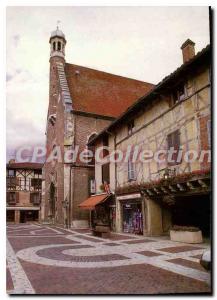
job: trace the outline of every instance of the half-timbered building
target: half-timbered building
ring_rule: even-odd
[[[42,221],[68,226],[86,226],[89,214],[79,208],[79,204],[87,198],[91,193],[91,181],[94,177],[94,163],[85,163],[78,159],[74,162],[65,159],[65,154],[75,150],[78,146],[78,155],[86,148],[89,140],[106,127],[139,97],[151,90],[153,84],[132,79],[73,64],[66,62],[65,57],[66,38],[63,32],[58,28],[51,33],[50,40],[50,71],[49,94],[49,103],[47,119],[46,137],[47,157],[44,166],[45,190],[42,201],[43,205]],[[49,159],[55,151],[54,159],[50,160]]]
[[[97,193],[102,193],[101,187],[105,177],[110,184],[110,188],[115,196],[116,202],[115,212],[116,230],[120,232],[139,232],[145,235],[158,235],[167,234],[172,225],[187,226],[197,226],[205,236],[209,236],[211,220],[211,184],[210,179],[211,157],[211,86],[210,45],[195,55],[194,43],[188,39],[182,46],[183,64],[176,70],[165,78],[146,96],[142,97],[123,114],[91,141],[89,145],[95,145],[96,149],[103,145],[103,140],[108,139],[109,150],[108,157],[116,150],[116,155],[123,154],[129,154],[127,160],[96,162],[95,169],[95,176]],[[168,159],[165,154],[168,149],[173,149],[172,159]],[[133,149],[133,155],[128,151],[130,145]],[[154,156],[158,152],[158,161]],[[176,153],[181,153],[179,160]],[[132,155],[138,156],[133,159]]]
[[[7,213],[7,222],[24,223],[30,221],[39,221],[40,215],[41,190],[42,170],[42,164],[38,163],[17,163],[12,160],[7,164],[7,173],[6,178],[7,192],[6,199],[7,203],[6,207]]]

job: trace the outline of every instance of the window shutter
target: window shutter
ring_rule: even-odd
[[[19,203],[19,192],[16,192],[16,203]]]
[[[135,163],[132,162],[133,154],[134,153],[132,153],[129,159],[128,164],[128,179],[129,181],[137,179],[136,178],[136,172]]]
[[[173,165],[179,163],[178,161],[177,163],[178,153],[178,152],[180,148],[180,134],[179,130],[177,130],[167,136],[168,148],[169,151],[171,147],[172,148],[175,148],[173,149],[177,151],[177,152],[173,154],[172,159],[175,162],[169,162],[169,165]]]
[[[109,163],[107,163],[103,165],[102,168],[102,183],[106,183],[105,182],[109,184],[110,182],[110,176],[109,167]]]

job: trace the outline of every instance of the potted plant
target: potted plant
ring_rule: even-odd
[[[170,230],[170,239],[173,241],[181,242],[186,243],[201,243],[203,242],[201,230],[197,227],[189,226],[180,226],[174,225]]]

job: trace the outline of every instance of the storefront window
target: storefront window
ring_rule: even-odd
[[[142,218],[143,220],[142,213],[142,208],[141,203],[132,203],[128,202],[128,203],[123,204],[123,232],[127,233],[142,234],[143,232],[143,225]]]

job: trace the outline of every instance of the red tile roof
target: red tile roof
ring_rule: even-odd
[[[108,126],[104,129],[96,136],[89,142],[89,145],[94,145],[96,141],[100,139],[103,135],[113,131],[115,127],[127,120],[129,116],[137,112],[153,98],[154,98],[161,93],[161,89],[164,90],[166,86],[167,91],[171,90],[176,82],[181,78],[185,78],[189,72],[195,68],[195,67],[200,66],[205,63],[210,63],[211,57],[211,49],[210,45],[208,45],[199,52],[190,60],[184,63],[172,73],[167,76],[160,81],[156,86],[154,86],[152,90],[145,95],[141,97],[136,101],[132,105],[129,109],[125,111]]]
[[[67,63],[65,65],[65,72],[72,101],[73,110],[84,112],[113,117],[117,117],[130,106],[140,97],[149,92],[154,86],[153,84],[123,77],[92,69]]]
[[[43,165],[44,164],[38,163],[32,163],[28,162],[18,163],[14,162],[16,163],[8,163],[7,166],[8,169],[42,169]]]
[[[92,210],[94,209],[96,205],[105,201],[109,197],[111,196],[107,194],[100,194],[98,195],[94,195],[88,198],[79,205],[78,206],[83,209]]]

